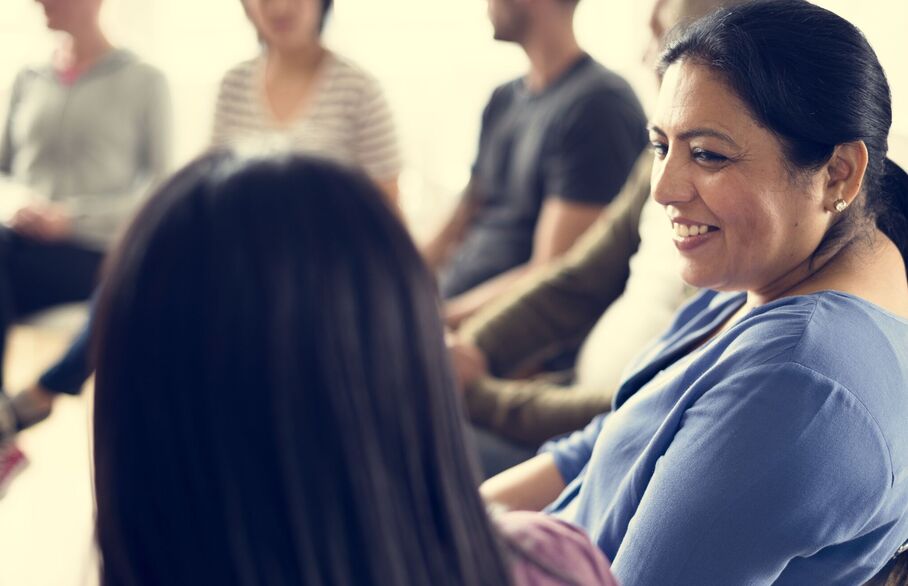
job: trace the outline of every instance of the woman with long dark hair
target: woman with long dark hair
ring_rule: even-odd
[[[290,584],[323,585],[611,584],[605,559],[579,530],[543,516],[504,515],[492,524],[480,499],[461,428],[460,408],[447,360],[433,280],[402,225],[368,179],[326,162],[297,158],[243,160],[230,153],[214,153],[192,164],[166,184],[139,215],[110,262],[98,304],[94,442],[98,534],[105,585]]]
[[[670,42],[661,59],[662,85],[649,132],[655,157],[651,194],[665,209],[666,238],[673,239],[682,256],[682,278],[705,290],[677,313],[673,326],[627,369],[610,414],[596,418],[587,428],[546,446],[544,454],[487,482],[483,491],[490,498],[515,507],[541,508],[584,527],[612,561],[616,577],[626,586],[677,584],[817,584],[850,586],[866,582],[903,550],[908,532],[908,175],[886,155],[892,115],[889,85],[877,57],[859,30],[835,14],[802,0],[757,0],[719,11],[693,24]]]

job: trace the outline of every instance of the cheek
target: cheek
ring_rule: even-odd
[[[775,210],[765,204],[761,194],[748,191],[746,186],[738,185],[733,188],[727,185],[723,191],[725,196],[714,201],[711,210],[721,224],[723,232],[722,245],[724,252],[713,260],[726,270],[750,272],[756,270],[771,255],[777,254],[785,238],[780,238],[778,220]]]
[[[313,22],[317,22],[321,19],[322,4],[319,0],[309,0],[304,2],[303,11],[307,21]]]
[[[751,194],[749,205],[743,206],[740,214],[741,236],[737,244],[746,249],[741,253],[752,259],[755,264],[780,264],[788,265],[799,260],[815,248],[817,230],[806,211],[806,201],[799,201],[800,195],[787,192],[767,192]]]
[[[303,6],[299,16],[299,21],[302,34],[307,37],[317,36],[319,31],[319,24],[321,16],[321,5],[317,2],[310,2]]]

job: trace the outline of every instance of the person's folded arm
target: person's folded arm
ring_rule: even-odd
[[[545,267],[565,253],[599,216],[605,213],[603,206],[571,202],[551,195],[543,206],[534,235],[533,252],[530,260],[482,283],[447,301],[444,309],[446,325],[455,329],[466,319],[482,308],[508,292],[524,278]]]
[[[487,503],[510,510],[519,510],[540,511],[555,499],[566,486],[550,454],[542,454],[515,466],[485,481],[480,488],[481,495]]]
[[[567,485],[574,480],[587,465],[606,415],[602,415],[596,418],[584,428],[569,435],[547,443],[537,456],[497,475],[484,482],[480,489],[484,499],[488,502],[517,510],[541,510],[552,503]]]
[[[566,386],[542,378],[523,380],[505,380],[484,376],[465,390],[465,402],[471,422],[481,427],[492,430],[498,435],[521,444],[534,447],[553,437],[583,428],[597,415],[610,410],[614,389],[599,389],[575,384]]]

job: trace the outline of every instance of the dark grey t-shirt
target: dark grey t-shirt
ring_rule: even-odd
[[[539,93],[530,93],[521,77],[495,90],[483,113],[479,150],[473,169],[473,181],[481,204],[456,255],[440,276],[441,293],[446,298],[457,295],[530,259],[537,220],[546,197],[553,196],[574,202],[605,205],[617,195],[646,141],[645,116],[638,100],[625,80],[584,54],[564,75]]]

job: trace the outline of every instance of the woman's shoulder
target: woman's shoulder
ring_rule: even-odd
[[[121,88],[121,92],[128,88],[136,103],[140,103],[146,100],[160,100],[165,99],[169,89],[167,77],[161,69],[145,60],[131,50],[122,48],[115,48],[103,61],[96,65],[98,75],[107,76]]]
[[[836,291],[822,291],[817,293],[783,298],[754,309],[729,331],[729,336],[740,343],[776,346],[781,350],[778,359],[795,362],[836,379],[854,368],[857,360],[866,366],[877,362],[898,368],[908,377],[908,356],[903,350],[908,344],[908,320],[895,315],[859,297]],[[875,373],[861,372],[863,378],[873,377]]]
[[[261,55],[253,58],[242,61],[229,68],[222,77],[221,82],[222,91],[235,91],[244,90],[252,85],[255,79],[261,63]]]
[[[496,515],[495,521],[506,542],[511,558],[515,586],[562,586],[568,584],[594,584],[604,586],[617,586],[605,557],[582,530],[566,522],[541,513],[516,511]]]
[[[331,66],[337,73],[357,79],[377,83],[377,79],[375,75],[355,60],[335,51],[329,51],[327,57]]]
[[[353,90],[363,93],[382,93],[382,87],[377,77],[370,71],[355,61],[332,50],[328,55],[329,62],[328,75],[330,79],[330,85],[336,88],[347,90]]]
[[[908,380],[908,321],[856,296],[835,291],[822,292],[780,299],[754,310],[706,349],[702,357],[709,364],[708,369],[723,373],[748,373],[757,380],[771,380],[785,388],[791,401],[812,396],[816,405],[834,406],[841,417],[831,425],[844,426],[850,423],[869,428],[887,445],[894,461],[908,462],[908,446],[900,447],[908,438],[903,424],[908,417],[908,394],[904,393]],[[792,384],[786,384],[786,373],[790,373]]]

